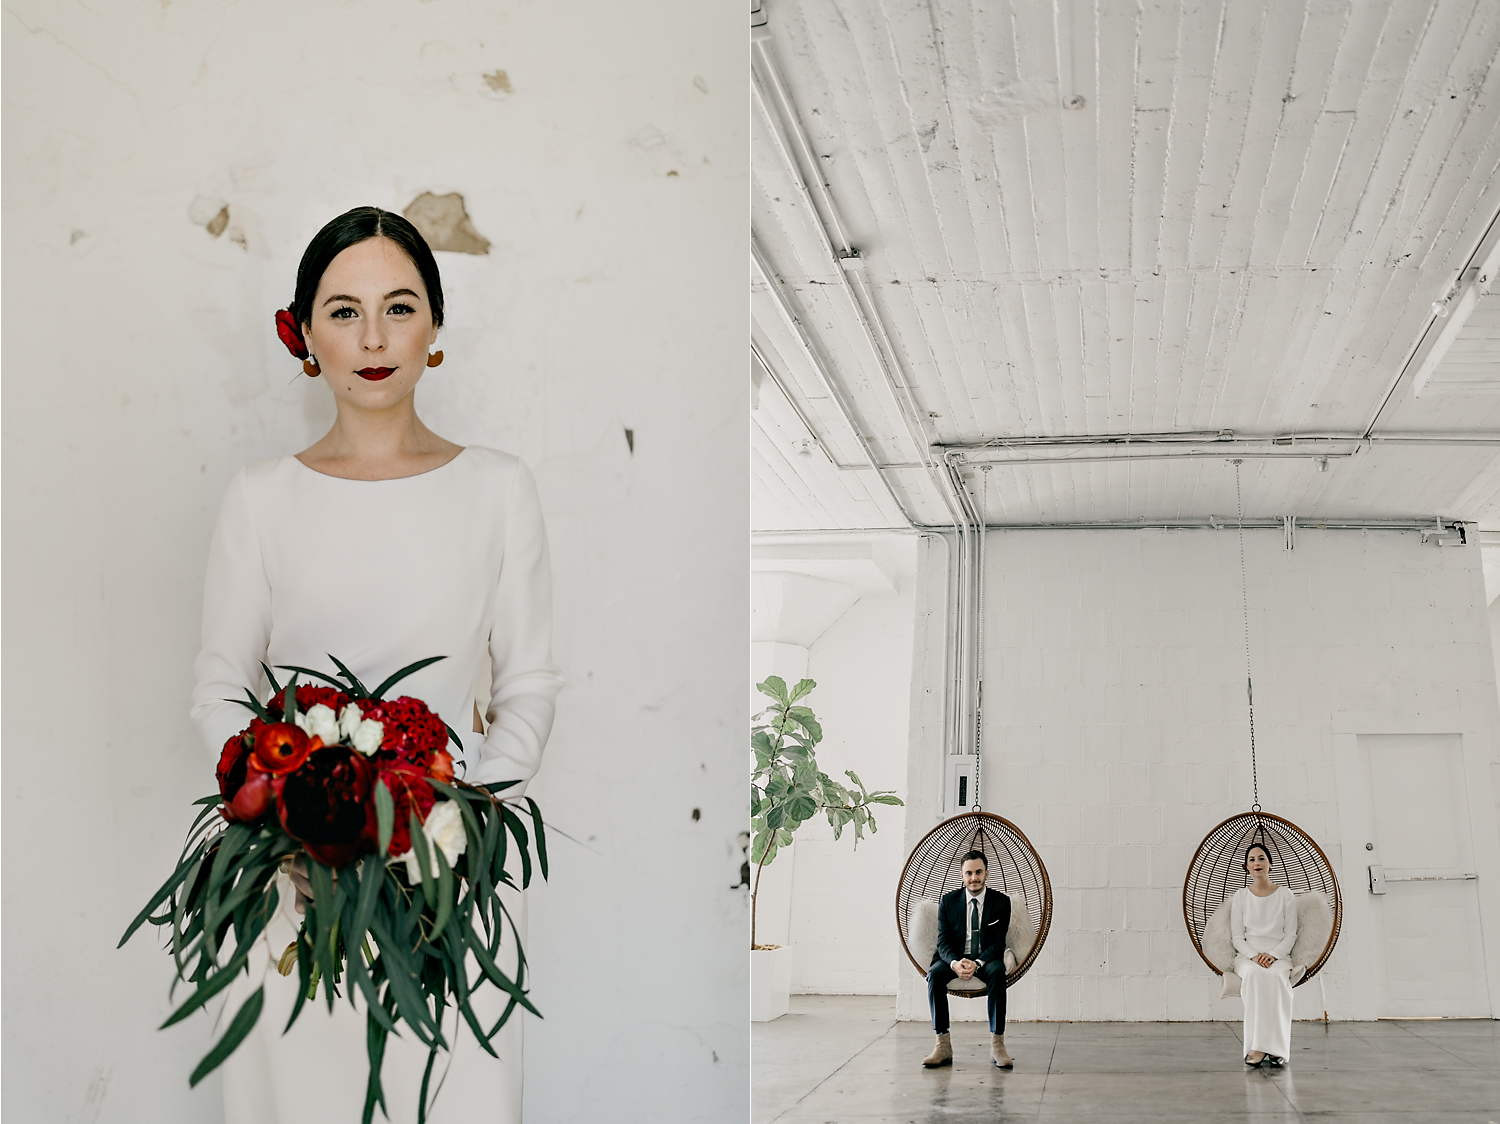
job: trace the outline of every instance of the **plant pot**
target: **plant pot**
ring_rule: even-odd
[[[787,1013],[789,1002],[792,951],[788,946],[775,949],[755,949],[751,951],[751,1021],[756,1022],[771,1021]]]

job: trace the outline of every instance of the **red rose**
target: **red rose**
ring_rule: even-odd
[[[299,769],[314,751],[322,748],[321,739],[315,736],[311,738],[297,726],[287,723],[274,723],[264,728],[256,737],[254,752],[249,763],[253,770],[280,776]]]
[[[370,849],[376,832],[373,803],[370,799],[374,768],[362,755],[344,746],[329,746],[309,756],[302,767],[284,777],[280,794],[280,820],[286,832],[301,843],[313,858],[331,867],[343,866]]]
[[[299,685],[296,694],[298,711],[305,714],[313,705],[325,705],[338,714],[350,700],[350,695],[331,687],[311,685]],[[284,711],[285,688],[272,697],[266,704],[266,710],[273,715],[281,715]]]
[[[394,810],[394,823],[388,854],[394,858],[411,849],[410,830],[410,814],[415,811],[419,821],[424,823],[436,800],[436,793],[426,779],[420,767],[404,762],[397,762],[379,770],[379,779],[385,783],[393,798]]]
[[[309,353],[299,327],[294,316],[290,310],[285,309],[276,311],[275,320],[278,336],[291,354],[298,359],[306,359]]]

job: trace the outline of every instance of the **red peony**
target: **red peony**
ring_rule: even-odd
[[[310,755],[301,768],[285,776],[280,793],[280,820],[287,833],[300,842],[315,859],[331,867],[343,866],[370,849],[377,832],[371,790],[375,769],[362,755],[344,746],[330,746]]]
[[[420,823],[425,821],[436,800],[436,794],[419,766],[399,761],[379,770],[379,776],[391,793],[394,805],[394,823],[388,854],[394,858],[411,849],[410,828],[410,813],[415,812]]]
[[[298,359],[306,359],[309,353],[300,329],[292,312],[288,309],[276,311],[275,320],[278,336],[291,354]]]
[[[256,737],[254,750],[249,766],[254,770],[278,776],[284,775],[300,768],[312,753],[322,747],[322,740],[315,736],[311,738],[297,726],[287,723],[274,723],[263,728]]]

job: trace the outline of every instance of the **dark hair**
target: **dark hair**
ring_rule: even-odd
[[[1246,850],[1243,864],[1247,870],[1250,853],[1256,849],[1260,849],[1266,854],[1268,865],[1275,865],[1270,848],[1266,844],[1259,842],[1254,842]]]
[[[298,267],[295,296],[290,308],[299,328],[311,321],[313,303],[321,278],[334,258],[346,248],[376,237],[385,237],[401,248],[416,266],[425,287],[435,327],[442,325],[444,301],[438,267],[430,247],[415,226],[402,215],[371,206],[353,208],[330,221],[314,236],[305,250]]]
[[[987,861],[983,852],[976,850],[971,850],[962,857],[961,864],[965,864],[970,861],[977,860],[985,864],[986,871],[987,869]]]

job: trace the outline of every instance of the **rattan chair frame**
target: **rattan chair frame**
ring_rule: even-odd
[[[991,812],[971,811],[941,821],[916,844],[907,860],[897,887],[895,905],[898,934],[907,958],[924,977],[931,966],[918,963],[909,946],[908,918],[912,904],[919,896],[938,901],[943,893],[962,885],[960,857],[970,850],[984,851],[990,871],[987,885],[1013,896],[1023,894],[1037,936],[1028,954],[1006,978],[1007,989],[1021,979],[1036,960],[1050,929],[1053,907],[1052,889],[1046,866],[1023,832],[1015,824]],[[976,997],[986,994],[987,990],[950,990],[951,996]]]
[[[1291,821],[1265,812],[1252,811],[1229,817],[1205,835],[1189,865],[1183,888],[1183,913],[1185,925],[1199,957],[1219,976],[1223,973],[1203,952],[1202,935],[1213,912],[1236,891],[1250,882],[1242,866],[1245,849],[1258,842],[1270,851],[1274,880],[1297,893],[1314,891],[1326,894],[1333,905],[1333,924],[1327,945],[1296,986],[1311,980],[1326,962],[1339,937],[1342,920],[1342,894],[1334,869],[1319,845]]]

